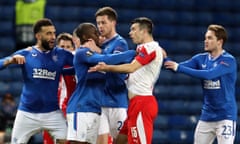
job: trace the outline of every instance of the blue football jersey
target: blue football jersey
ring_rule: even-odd
[[[59,80],[62,70],[65,65],[73,66],[73,54],[61,48],[56,47],[52,49],[54,50],[43,52],[34,47],[30,49],[25,49],[17,51],[12,55],[19,54],[25,57],[26,63],[22,65],[16,65],[21,68],[23,77],[23,86],[20,100],[19,109],[25,111],[35,113],[42,113],[54,111],[59,109],[57,93],[58,89]],[[1,65],[2,68],[2,62]]]
[[[191,59],[187,61],[180,63],[177,72],[181,72],[194,77],[201,79],[204,99],[203,104],[202,111],[200,119],[206,121],[217,121],[225,119],[232,120],[237,120],[237,107],[235,95],[235,87],[237,76],[237,64],[235,58],[230,54],[224,51],[219,57],[215,58],[211,58],[211,56],[207,53],[198,54]]]
[[[84,47],[82,47],[77,49],[74,57],[74,61],[73,61],[77,78],[78,80],[76,89],[72,95],[68,103],[67,112],[67,113],[80,112],[88,112],[101,113],[101,105],[100,101],[103,95],[104,95],[103,90],[104,87],[98,85],[100,84],[104,85],[105,84],[102,78],[102,75],[97,74],[88,72],[89,67],[96,65],[99,62],[104,62],[108,64],[118,64],[124,62],[130,62],[133,58],[135,55],[135,51],[130,50],[119,54],[100,54],[93,52],[88,48]]]
[[[107,72],[106,75],[106,82],[104,90],[105,96],[101,98],[101,103],[103,107],[115,107],[127,108],[128,106],[128,98],[127,93],[128,95],[127,89],[125,84],[125,80],[127,76],[127,74],[123,74],[117,73]],[[120,53],[128,50],[128,45],[125,39],[123,39],[120,35],[116,34],[112,39],[105,41],[102,46],[103,50],[103,54]]]

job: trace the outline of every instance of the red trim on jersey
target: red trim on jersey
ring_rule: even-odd
[[[149,54],[144,46],[142,46],[138,48],[138,54],[135,59],[140,63],[143,65],[147,64],[153,60],[156,56],[156,51],[153,51],[150,53]]]

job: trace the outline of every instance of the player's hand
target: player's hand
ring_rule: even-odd
[[[99,37],[99,43],[101,46],[106,39],[106,37],[100,36]]]
[[[87,71],[89,72],[102,71],[106,71],[107,69],[107,64],[103,62],[99,62],[98,64],[93,67],[89,67],[91,68]]]
[[[93,39],[88,39],[88,41],[84,43],[84,45],[82,46],[89,48],[93,51],[96,52],[101,53],[101,49],[98,47]]]
[[[177,63],[173,61],[169,60],[164,63],[165,68],[170,69],[176,71],[178,67],[178,63]]]
[[[27,61],[25,61],[25,57],[21,55],[16,54],[18,55],[13,55],[11,59],[9,60],[9,64],[23,64]]]

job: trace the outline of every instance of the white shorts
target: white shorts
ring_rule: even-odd
[[[94,144],[96,144],[97,138],[97,134],[99,126],[100,116],[99,114],[88,112],[79,112],[75,113],[69,113],[67,114],[68,128],[67,140],[74,141],[82,142],[86,142]]]
[[[233,144],[234,142],[235,137],[236,133],[236,121],[230,120],[223,120],[214,122],[210,122],[202,121],[200,120],[197,125],[195,132],[194,139],[194,144],[212,144],[215,138],[217,138],[218,143],[221,144]]]
[[[102,107],[102,111],[100,119],[100,125],[98,133],[99,135],[103,134],[107,134],[110,133],[110,135],[114,138],[116,138],[125,121],[127,117],[127,109],[125,108],[114,108]]]
[[[12,133],[11,144],[15,144],[26,143],[29,141],[30,137],[42,131],[43,130],[48,130],[51,135],[55,140],[58,139],[66,139],[67,131],[67,127],[66,120],[63,115],[63,113],[59,110],[51,112],[45,113],[31,113],[19,110],[18,109],[16,116],[14,124]]]

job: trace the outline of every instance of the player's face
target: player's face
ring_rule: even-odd
[[[113,32],[114,32],[115,24],[117,22],[109,20],[107,15],[103,15],[105,16],[98,16],[96,17],[96,21],[98,29],[98,32],[99,30],[101,36],[108,38],[110,38],[111,37]]]
[[[53,49],[54,45],[55,47],[56,34],[55,36],[56,31],[54,26],[44,26],[40,29],[42,30],[38,33],[40,34],[39,38],[41,42],[42,47],[46,50],[50,50]]]
[[[143,30],[141,30],[138,23],[135,23],[131,25],[129,34],[131,39],[132,39],[133,43],[137,44],[141,44],[143,42],[142,39],[143,34]]]
[[[208,52],[212,52],[215,51],[220,43],[219,39],[218,41],[214,31],[210,31],[208,30],[205,35],[205,39],[204,43],[205,45],[204,50]]]
[[[64,48],[64,49],[69,51],[72,52],[74,51],[74,46],[73,46],[71,41],[69,40],[63,40],[63,39],[59,41],[58,46],[59,47]]]

